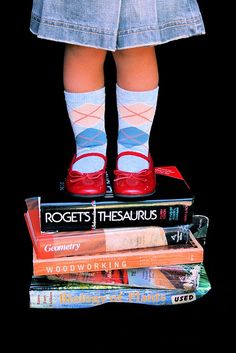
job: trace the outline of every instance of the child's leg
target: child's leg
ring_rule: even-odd
[[[65,90],[69,92],[80,93],[95,91],[104,87],[104,72],[103,68],[106,55],[106,50],[67,44],[65,49],[64,62],[64,86]]]
[[[105,100],[104,77],[104,72],[103,68],[106,55],[106,51],[104,50],[87,47],[71,45],[66,45],[64,61],[64,79],[65,97],[69,116],[75,136],[77,152],[77,157],[89,153],[98,153],[106,155],[106,144],[107,146],[104,120]],[[104,166],[104,159],[96,155],[83,158],[75,162],[72,169],[84,173],[90,173],[100,171]]]
[[[129,151],[138,152],[148,157],[149,147],[149,138],[156,107],[158,92],[158,85],[159,79],[156,55],[154,47],[143,47],[141,48],[135,48],[116,51],[113,55],[117,66],[117,99],[119,118],[118,147],[118,154],[122,152]],[[146,160],[137,156],[130,155],[126,155],[118,159],[118,169],[131,172],[136,172],[148,168],[149,164]]]
[[[118,86],[126,90],[131,91],[146,91],[155,89],[158,85],[159,79],[157,61],[156,55],[154,47],[139,47],[130,49],[118,50],[112,54],[115,60],[117,69],[117,80]]]

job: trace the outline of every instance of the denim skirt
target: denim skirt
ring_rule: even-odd
[[[204,25],[200,10],[196,0],[33,0],[30,28],[30,30],[40,38],[103,49],[113,51],[121,49],[153,45],[157,45],[178,39],[203,34],[205,33]]]

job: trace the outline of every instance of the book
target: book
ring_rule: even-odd
[[[56,231],[87,230],[101,228],[144,226],[156,225],[155,226],[167,227],[191,223],[193,212],[193,204],[194,198],[188,185],[179,171],[176,166],[155,167],[157,178],[157,191],[152,195],[145,198],[119,198],[113,194],[111,177],[107,173],[107,191],[104,197],[94,200],[87,199],[87,200],[71,196],[64,191],[64,183],[60,184],[61,192],[58,188],[49,194],[26,199],[27,208],[30,209],[32,204],[38,201],[40,212],[41,232]]]
[[[209,226],[209,219],[207,216],[203,215],[193,215],[192,219],[192,223],[190,226],[191,232],[192,232],[194,236],[203,247],[206,245],[207,234]]]
[[[123,286],[146,288],[173,289],[183,289],[187,291],[197,290],[196,289],[198,285],[201,264],[190,264],[186,265],[164,266],[150,268],[130,269],[101,271],[70,274],[65,274],[50,276],[47,278],[49,279],[58,281],[97,284],[105,284]]]
[[[33,276],[29,290],[30,308],[39,309],[63,309],[88,308],[114,302],[119,303],[142,304],[159,306],[157,305],[175,305],[193,302],[207,294],[211,288],[204,266],[201,264],[199,284],[196,290],[191,292],[187,292],[183,289],[172,289],[168,290],[158,289],[130,288],[125,287],[94,285],[69,282],[65,282],[50,280],[46,277],[37,277]]]
[[[104,253],[107,252],[134,249],[179,244],[188,244],[190,231],[188,225],[165,228],[158,227],[156,226],[116,228],[109,228],[92,230],[60,232],[51,233],[41,232],[40,227],[39,208],[28,210],[25,214],[25,218],[36,254],[39,259],[48,258],[79,255]]]
[[[90,272],[97,271],[121,269],[138,268],[175,265],[179,264],[200,263],[203,261],[203,249],[190,231],[189,236],[189,242],[185,244],[169,245],[149,248],[130,250],[90,255],[73,256],[45,259],[38,259],[34,250],[33,253],[33,272],[35,276],[44,275],[48,275],[68,273]]]

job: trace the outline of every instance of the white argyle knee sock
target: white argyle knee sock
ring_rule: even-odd
[[[119,122],[118,139],[118,154],[122,152],[129,151],[138,152],[148,156],[149,150],[149,138],[152,125],[155,114],[159,88],[149,91],[137,92],[128,91],[121,88],[117,85],[117,101]],[[148,167],[148,162],[142,158],[135,156],[121,156],[118,161],[118,169],[123,171],[132,172],[137,172]]]
[[[83,93],[70,93],[65,91],[65,97],[68,113],[75,137],[76,145],[76,151],[77,157],[87,153],[99,153],[106,155],[107,140],[105,130],[104,118],[105,106],[105,88],[103,88],[95,91]],[[74,164],[72,169],[84,173],[88,173],[95,172],[102,169],[104,166],[104,160],[97,156],[89,156],[79,160]]]

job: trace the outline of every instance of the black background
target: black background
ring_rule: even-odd
[[[206,28],[207,35],[176,41],[156,48],[160,73],[160,90],[157,113],[151,136],[151,149],[156,165],[176,165],[182,172],[192,189],[195,196],[195,213],[207,215],[210,219],[210,224],[204,258],[205,265],[212,287],[208,295],[193,303],[178,306],[158,307],[130,304],[109,304],[84,310],[33,310],[28,308],[28,289],[32,272],[32,248],[23,217],[25,209],[24,199],[29,196],[39,195],[50,188],[67,169],[74,151],[74,141],[64,102],[62,75],[63,53],[63,44],[39,39],[29,32],[31,1],[27,0],[22,6],[15,5],[11,12],[11,29],[7,43],[6,65],[2,65],[2,70],[7,72],[7,83],[4,88],[5,98],[4,103],[7,114],[4,118],[7,139],[3,145],[4,172],[2,185],[6,198],[7,249],[11,251],[7,256],[6,267],[12,275],[7,287],[14,298],[8,304],[16,321],[26,318],[29,325],[63,324],[63,327],[73,326],[79,330],[83,327],[110,327],[115,324],[122,325],[124,334],[128,335],[127,327],[150,328],[151,322],[156,324],[151,328],[176,333],[181,330],[203,334],[211,328],[216,329],[225,327],[228,315],[231,311],[230,282],[227,276],[228,268],[226,236],[221,220],[224,197],[222,189],[222,172],[219,168],[219,152],[221,148],[222,124],[217,123],[215,117],[220,111],[221,97],[217,71],[217,61],[220,57],[217,42],[222,40],[211,11],[213,6],[210,1],[199,1]],[[110,168],[114,166],[117,119],[115,104],[115,66],[109,53],[105,66],[107,93],[106,121],[109,144]]]

